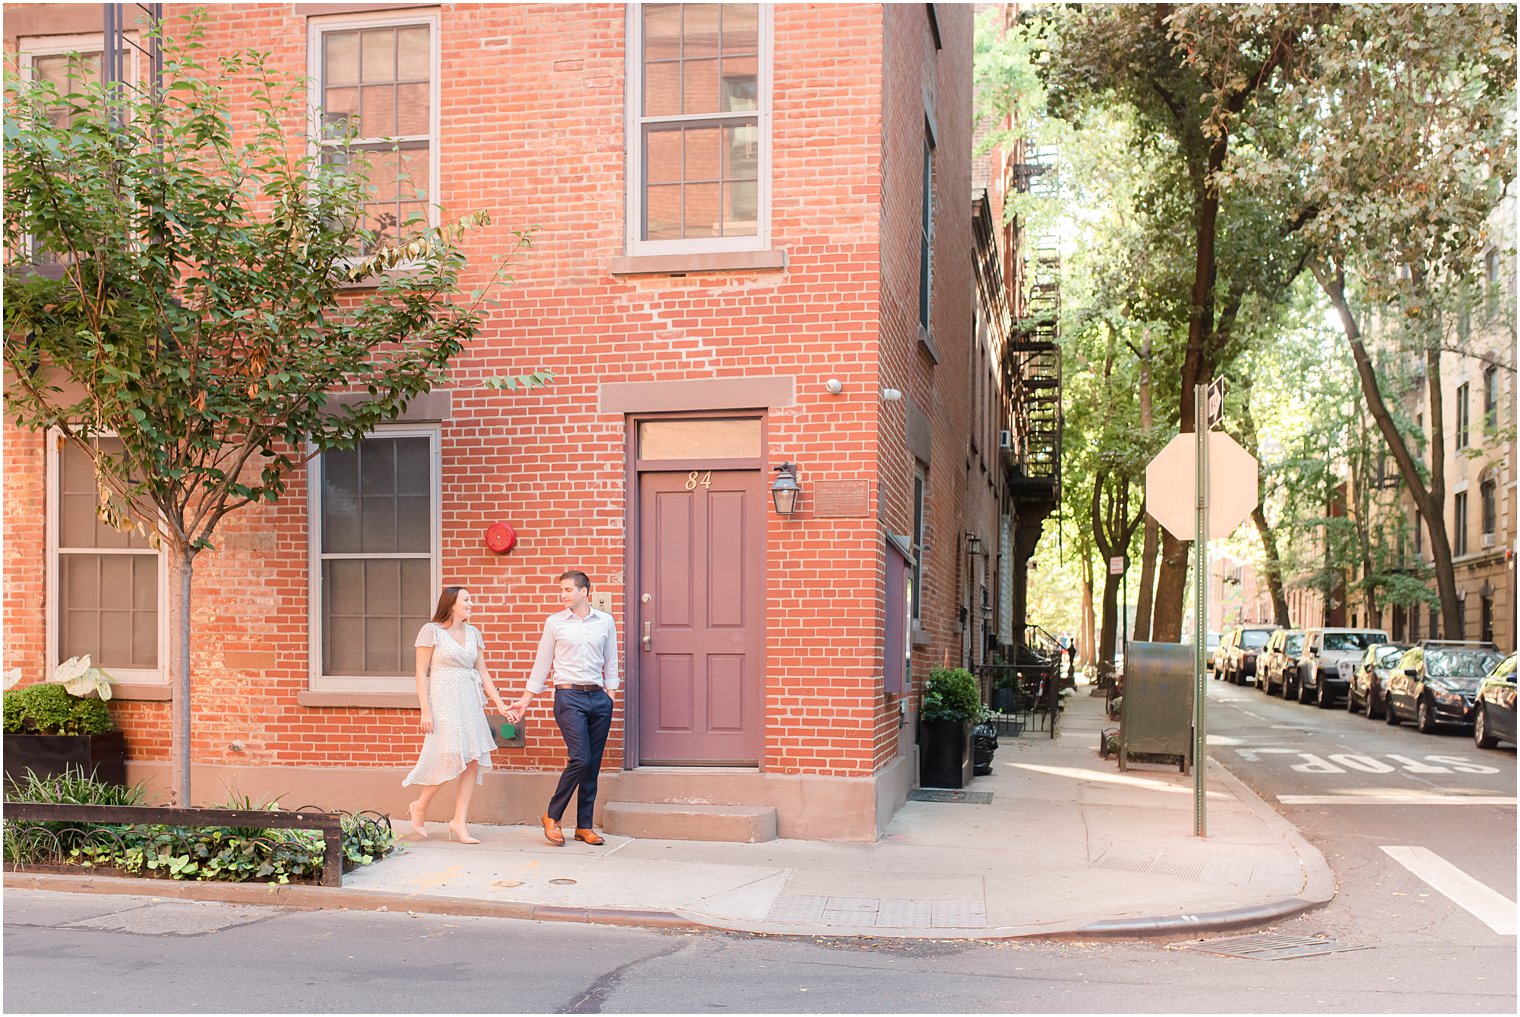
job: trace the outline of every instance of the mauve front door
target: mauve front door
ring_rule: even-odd
[[[767,497],[759,470],[713,470],[640,473],[639,538],[640,544],[636,639],[639,689],[639,762],[646,765],[758,765],[761,756],[764,667],[764,532]]]

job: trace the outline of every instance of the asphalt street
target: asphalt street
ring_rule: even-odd
[[[1227,955],[1242,932],[1118,942],[911,941],[682,932],[393,913],[313,911],[24,890],[4,893],[5,1012],[229,1012],[824,1013],[1181,1012],[1514,1013],[1516,1008],[1515,863],[1515,752],[1477,750],[1465,736],[1429,736],[1351,715],[1266,698],[1257,691],[1210,682],[1211,754],[1292,821],[1327,857],[1339,883],[1333,903],[1254,933],[1288,949],[1281,959]]]

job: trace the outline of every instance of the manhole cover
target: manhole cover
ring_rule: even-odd
[[[492,887],[497,888],[514,888],[523,885],[523,882],[519,880],[501,880],[491,883]]]
[[[575,885],[577,881],[575,879],[567,878],[557,878],[549,880],[550,885]]]
[[[1288,959],[1360,950],[1368,948],[1351,946],[1326,938],[1289,936],[1270,934],[1259,934],[1224,938],[1195,943],[1179,944],[1177,948],[1209,953],[1214,955],[1264,960]]]
[[[986,805],[992,802],[993,792],[969,791],[949,789],[917,788],[911,791],[908,797],[909,801],[961,803]]]

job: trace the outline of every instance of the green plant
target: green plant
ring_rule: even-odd
[[[104,733],[113,730],[111,716],[104,702],[96,698],[82,698],[72,695],[62,684],[38,683],[22,689],[14,689],[3,694],[4,732],[56,735],[87,735]]]
[[[925,687],[920,715],[923,722],[948,721],[966,722],[976,719],[981,706],[979,688],[975,677],[968,671],[962,668],[938,668],[931,671]]]

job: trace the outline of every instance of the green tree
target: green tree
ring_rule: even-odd
[[[14,259],[4,276],[6,410],[24,428],[55,431],[94,461],[106,522],[146,532],[169,560],[174,786],[181,804],[190,804],[190,636],[194,563],[228,512],[281,497],[293,473],[324,450],[349,447],[438,381],[447,363],[480,328],[484,295],[459,299],[463,232],[489,221],[482,212],[448,223],[367,225],[362,214],[367,187],[361,154],[338,144],[319,159],[289,133],[305,111],[305,82],[271,69],[260,53],[243,52],[203,67],[193,21],[180,43],[165,38],[162,86],[128,90],[81,82],[61,96],[50,84],[7,75],[4,127],[4,236]],[[110,434],[119,452],[104,451],[98,438]],[[359,400],[329,400],[338,393],[357,393]]]

